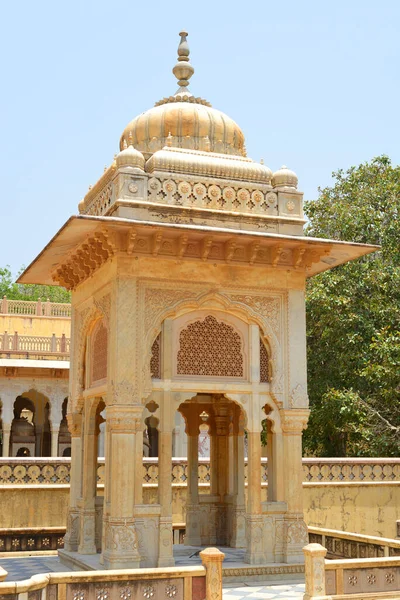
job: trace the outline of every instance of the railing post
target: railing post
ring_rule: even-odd
[[[52,334],[51,343],[51,351],[52,353],[56,353],[57,351],[57,346],[55,333]]]
[[[13,349],[14,351],[18,351],[19,349],[19,342],[18,333],[19,332],[15,331],[14,336],[13,345]]]
[[[307,600],[326,595],[325,576],[325,557],[328,551],[324,547],[316,543],[310,543],[302,549],[305,556],[305,593],[302,599]]]
[[[65,353],[66,351],[66,338],[64,332],[61,337],[61,347],[60,349],[61,353]]]
[[[4,332],[3,341],[3,347],[4,351],[8,351],[9,349],[8,337],[9,338],[7,331]]]
[[[2,300],[1,307],[1,311],[3,314],[7,314],[8,312],[8,303],[6,295],[5,294]]]
[[[51,303],[49,299],[47,299],[47,301],[45,303],[45,308],[44,312],[45,316],[51,316]]]
[[[41,316],[42,316],[42,303],[40,298],[39,298],[36,305],[36,315]]]
[[[226,555],[216,548],[207,548],[200,552],[202,563],[206,570],[206,600],[222,600],[222,563]]]

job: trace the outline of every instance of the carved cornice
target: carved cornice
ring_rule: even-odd
[[[109,259],[114,255],[117,249],[116,244],[111,233],[105,227],[86,239],[67,259],[53,274],[53,280],[57,282],[64,287],[70,290],[74,289],[89,277]]]

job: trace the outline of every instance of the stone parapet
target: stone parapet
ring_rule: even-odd
[[[345,485],[363,483],[394,483],[400,481],[400,459],[311,459],[305,458],[303,462],[303,485],[328,484],[337,485],[341,483]],[[35,484],[69,484],[70,468],[70,458],[19,458],[0,458],[0,486],[6,484],[26,485]],[[183,486],[187,485],[187,460],[180,458],[172,458],[172,484]],[[151,486],[158,484],[158,458],[144,458],[143,463],[144,470],[143,484]],[[199,459],[199,486],[208,486],[210,482],[210,464],[209,459]],[[262,458],[261,481],[262,485],[268,485],[268,459]],[[97,479],[98,484],[104,484],[104,458],[98,458]],[[245,461],[245,480],[247,483],[247,461]]]

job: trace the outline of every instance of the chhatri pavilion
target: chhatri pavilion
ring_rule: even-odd
[[[121,134],[119,154],[79,204],[79,215],[70,218],[20,278],[21,283],[59,284],[72,291],[72,328],[68,420],[72,441],[70,501],[64,556],[86,558],[99,552],[102,568],[166,567],[174,565],[172,507],[172,434],[177,410],[184,418],[188,443],[188,467],[185,544],[196,547],[213,545],[245,549],[244,560],[251,565],[303,562],[302,548],[308,540],[302,505],[302,433],[309,419],[306,366],[305,279],[372,251],[375,247],[304,236],[303,198],[296,174],[284,166],[275,172],[246,156],[244,133],[235,122],[204,99],[192,95],[187,87],[194,70],[190,63],[186,32],[182,32],[174,73],[179,85],[177,92],[157,102],[154,107],[133,119]],[[158,432],[159,464],[158,503],[148,505],[142,487],[143,430],[150,417]],[[211,443],[210,493],[203,493],[198,483],[198,437],[206,429]],[[98,434],[105,413],[105,496],[99,496],[96,484]],[[268,494],[264,499],[261,484],[261,430],[267,438]],[[247,485],[244,470],[245,438],[248,455]]]

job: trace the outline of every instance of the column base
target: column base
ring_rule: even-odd
[[[89,509],[82,509],[80,512],[80,541],[78,549],[79,554],[89,555],[97,553],[96,549],[95,540],[95,510]]]
[[[196,504],[197,505],[187,505],[186,514],[186,527],[185,540],[184,544],[188,546],[201,546],[201,529],[200,525],[201,521],[200,506]]]
[[[159,555],[157,565],[159,567],[168,567],[175,566],[175,561],[173,555],[173,536],[172,517],[160,517],[159,522],[159,538],[158,542],[159,548]]]
[[[244,561],[252,565],[257,565],[264,564],[265,560],[263,546],[263,515],[246,515],[246,550],[244,558]]]
[[[80,514],[77,509],[70,509],[68,513],[67,524],[67,529],[66,534],[64,538],[64,549],[70,552],[77,552],[79,544]]]
[[[105,525],[105,548],[102,555],[104,565],[106,569],[135,568],[140,568],[140,562],[141,558],[138,549],[138,544],[136,530],[134,520],[122,519],[113,519],[108,516]]]
[[[303,547],[308,544],[308,530],[303,518],[303,514],[298,515],[286,515],[284,521],[285,532],[284,551],[284,561],[289,564],[303,564],[305,560],[303,551]]]

